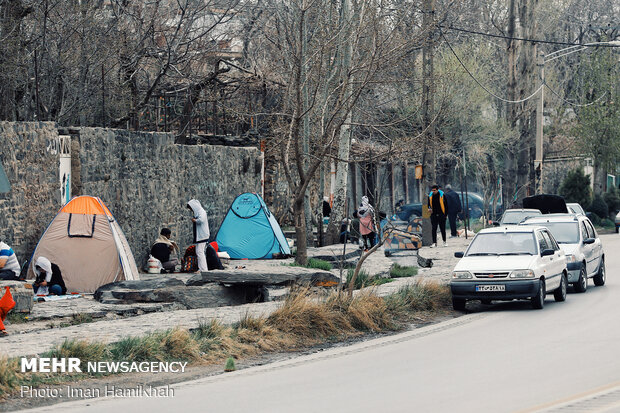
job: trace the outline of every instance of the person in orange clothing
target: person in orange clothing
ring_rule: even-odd
[[[4,336],[8,335],[5,329],[4,323],[3,323],[6,317],[9,312],[16,304],[14,300],[10,291],[10,287],[5,287],[5,292],[3,296],[0,300],[0,336]]]

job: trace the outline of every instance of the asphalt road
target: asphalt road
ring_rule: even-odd
[[[163,412],[180,411],[213,412],[510,412],[535,411],[620,411],[620,235],[602,236],[607,259],[607,285],[595,288],[591,280],[586,294],[569,294],[565,303],[555,303],[549,295],[543,310],[532,310],[528,302],[514,302],[476,307],[475,312],[447,322],[384,338],[326,351],[282,362],[221,375],[173,386],[175,397],[162,399],[101,399],[56,405],[41,411],[82,412]]]

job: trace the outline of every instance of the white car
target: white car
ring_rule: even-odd
[[[485,303],[497,300],[530,299],[533,307],[537,309],[543,308],[546,294],[553,293],[556,301],[566,300],[567,282],[567,271],[565,254],[547,228],[539,226],[504,226],[481,230],[474,238],[465,253],[459,251],[454,255],[461,259],[455,267],[450,284],[454,310],[464,311],[467,300],[479,300]]]
[[[581,293],[586,291],[588,284],[588,279],[592,278],[596,286],[603,286],[606,280],[605,263],[605,257],[602,243],[591,222],[585,215],[563,214],[549,214],[538,217],[532,217],[524,221],[519,225],[544,226],[552,233],[566,255],[568,275],[568,282],[573,285],[575,291]]]

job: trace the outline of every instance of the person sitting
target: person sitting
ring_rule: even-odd
[[[67,291],[60,269],[57,265],[52,263],[46,257],[38,257],[35,263],[34,270],[36,277],[33,287],[34,293],[36,295],[65,295]]]
[[[5,243],[0,240],[0,280],[20,280],[19,276],[20,276],[21,269],[20,265],[12,248]]]
[[[178,259],[179,247],[174,241],[170,240],[171,230],[167,228],[163,228],[160,232],[160,236],[156,240],[151,249],[151,255],[162,263],[163,268],[168,272],[174,272],[176,267],[179,263]]]

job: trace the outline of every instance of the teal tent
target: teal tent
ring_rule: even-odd
[[[0,165],[0,193],[10,192],[10,184],[3,168],[1,162]]]
[[[220,227],[216,237],[216,241],[220,251],[225,251],[234,259],[254,259],[273,258],[273,254],[290,254],[290,249],[283,233],[276,219],[270,212],[260,195],[253,193],[245,193],[238,196],[233,202]]]

